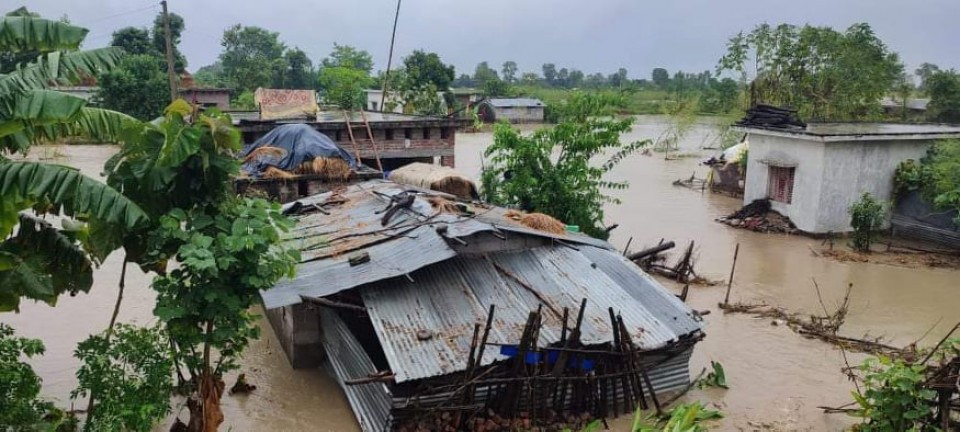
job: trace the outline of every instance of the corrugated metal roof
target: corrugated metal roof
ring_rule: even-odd
[[[358,341],[348,329],[345,323],[332,311],[324,311],[321,315],[324,348],[329,360],[328,365],[339,384],[344,391],[361,428],[365,432],[379,432],[387,429],[391,404],[391,394],[385,383],[371,383],[363,385],[345,385],[345,381],[352,379],[363,378],[377,371],[375,366]]]
[[[582,298],[588,299],[580,339],[585,343],[600,343],[613,340],[608,308],[622,315],[638,346],[643,349],[655,349],[701,328],[682,303],[659,302],[652,305],[645,304],[639,299],[656,296],[645,291],[664,289],[657,284],[623,287],[620,282],[635,283],[622,268],[612,277],[606,270],[619,261],[611,259],[604,265],[595,265],[583,252],[561,246],[548,246],[519,252],[491,254],[490,259],[458,257],[423,269],[412,274],[414,282],[399,280],[385,281],[363,288],[360,292],[397,382],[401,382],[448,374],[465,368],[475,323],[484,322],[490,304],[496,305],[494,325],[489,340],[495,343],[516,343],[520,338],[528,314],[540,305],[538,298],[521,284],[495,267],[494,263],[508,271],[543,295],[558,312],[569,307],[572,322]],[[545,309],[540,346],[560,340],[560,318]],[[481,364],[488,364],[499,358],[499,354],[487,349]],[[430,331],[434,336],[426,341],[418,339],[418,331]],[[582,250],[594,250],[598,253],[616,253],[584,246]],[[630,290],[644,292],[643,295],[631,294]],[[621,266],[636,266],[620,262]]]
[[[530,98],[509,98],[507,99],[489,99],[488,102],[493,106],[498,108],[515,107],[540,107],[544,106],[543,102],[538,99]]]
[[[266,309],[301,303],[300,295],[323,297],[366,284],[407,274],[420,268],[454,257],[456,253],[448,244],[446,238],[458,238],[489,231],[502,231],[567,241],[573,243],[611,248],[608,243],[577,233],[553,234],[528,228],[505,216],[503,208],[475,206],[473,217],[437,213],[424,197],[417,197],[410,209],[398,212],[385,227],[381,225],[382,212],[390,202],[389,198],[412,188],[383,180],[373,180],[348,187],[344,190],[324,193],[299,200],[305,207],[322,204],[325,212],[316,212],[298,218],[297,226],[286,235],[287,245],[301,251],[301,261],[295,278],[282,280],[274,288],[260,292]],[[354,266],[349,265],[349,257],[363,252],[370,254],[370,262]],[[441,227],[447,228],[443,235],[436,230]],[[342,201],[338,204],[324,205],[324,203]]]

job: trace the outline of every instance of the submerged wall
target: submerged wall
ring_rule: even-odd
[[[266,310],[266,315],[291,365],[295,369],[315,368],[320,366],[325,358],[322,342],[323,333],[321,329],[320,315],[316,309],[301,303],[295,305]]]

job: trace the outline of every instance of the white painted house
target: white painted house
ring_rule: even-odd
[[[810,233],[835,233],[851,231],[848,209],[866,191],[881,201],[888,202],[892,199],[894,174],[898,165],[904,160],[922,158],[934,141],[941,139],[960,138],[960,126],[913,124],[856,123],[825,123],[808,125],[805,129],[790,129],[755,126],[739,126],[734,129],[747,134],[750,145],[744,194],[744,204],[763,198],[769,198],[773,209],[790,218],[798,229]]]

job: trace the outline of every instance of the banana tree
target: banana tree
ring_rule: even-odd
[[[6,69],[12,72],[0,74],[0,311],[16,310],[22,297],[53,303],[60,294],[88,291],[92,283],[92,266],[120,245],[119,241],[105,242],[102,235],[90,235],[92,230],[102,233],[107,231],[124,232],[147,222],[149,218],[137,205],[112,188],[65,166],[10,160],[3,156],[15,153],[25,154],[33,143],[69,137],[85,137],[101,141],[118,142],[126,129],[137,127],[138,121],[121,113],[88,107],[82,98],[55,91],[57,85],[75,84],[83,77],[92,76],[115,67],[123,52],[113,47],[79,52],[79,47],[87,33],[86,29],[61,22],[42,19],[19,9],[14,13],[0,18],[0,53],[5,58],[23,57],[25,53],[35,54],[35,58]],[[39,215],[47,214],[65,216],[59,229],[46,220],[27,214],[28,209]],[[119,234],[105,237],[118,240]]]

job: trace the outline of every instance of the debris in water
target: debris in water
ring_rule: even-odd
[[[247,382],[245,374],[242,373],[238,375],[237,380],[230,390],[230,395],[239,394],[247,394],[251,392],[257,388],[256,385],[251,384]]]
[[[769,199],[757,199],[742,208],[733,214],[723,217],[717,219],[717,221],[736,228],[741,228],[757,232],[794,234],[798,232],[797,228],[789,218],[771,209],[771,207]]]

